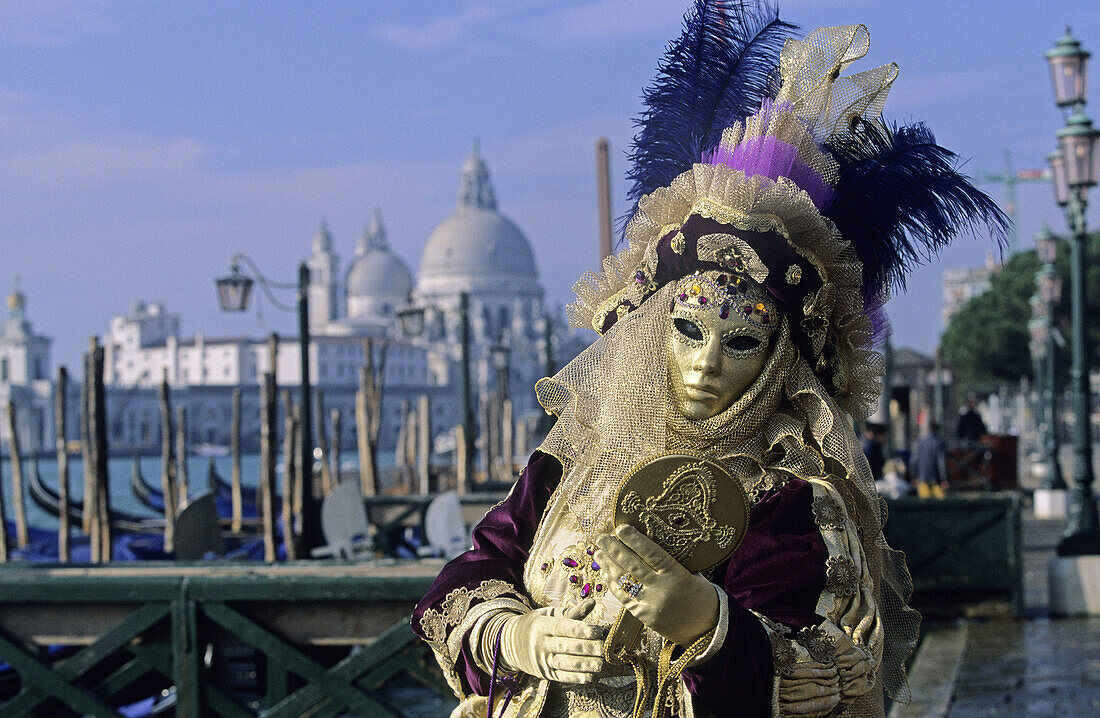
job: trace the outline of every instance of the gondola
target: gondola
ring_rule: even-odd
[[[231,500],[232,492],[231,483],[223,478],[217,471],[213,459],[208,464],[208,485],[210,489],[220,499]],[[256,512],[260,504],[259,491],[254,487],[241,486],[242,503],[247,517],[250,510]],[[278,510],[279,503],[279,497],[275,496],[275,502],[276,510]]]
[[[128,533],[163,533],[165,524],[163,518],[145,517],[115,509],[110,509],[109,513],[112,529]],[[38,471],[31,471],[28,483],[28,491],[35,504],[44,511],[56,517],[60,515],[60,499],[55,489],[46,485]],[[68,514],[71,522],[76,526],[83,525],[83,507],[80,502],[74,501],[69,504]]]
[[[164,512],[164,503],[162,490],[149,484],[142,473],[136,458],[131,474],[131,490],[139,502],[158,512]],[[230,484],[218,475],[212,461],[208,468],[207,477],[209,489],[215,496],[220,517],[227,518],[232,515],[232,490]],[[242,518],[255,518],[259,516],[257,492],[253,488],[242,487]],[[276,499],[276,511],[278,511],[278,499]]]

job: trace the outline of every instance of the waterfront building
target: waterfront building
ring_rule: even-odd
[[[10,401],[15,407],[17,419],[16,428],[21,448],[23,452],[41,452],[52,449],[54,438],[52,415],[53,384],[50,378],[51,364],[50,360],[51,338],[36,333],[26,315],[26,297],[16,288],[7,298],[8,313],[0,332],[0,409]],[[9,446],[10,435],[8,417],[0,410],[0,441]]]
[[[343,273],[329,228],[323,223],[312,241],[306,263],[310,270],[309,303],[311,380],[324,393],[326,409],[339,408],[343,417],[341,442],[346,451],[355,450],[354,401],[364,357],[364,338],[373,339],[376,366],[384,358],[382,424],[379,441],[381,451],[394,450],[406,402],[415,407],[420,396],[430,397],[431,434],[438,439],[462,421],[459,403],[461,378],[460,295],[467,294],[473,403],[480,422],[488,421],[487,407],[500,379],[507,377],[515,421],[524,422],[533,430],[543,413],[531,390],[545,368],[545,310],[533,250],[523,231],[497,209],[496,195],[485,163],[476,150],[462,168],[455,211],[431,232],[423,248],[416,280],[403,260],[390,249],[380,211],[376,210]],[[254,451],[258,433],[258,393],[263,374],[271,368],[271,352],[267,338],[180,336],[180,318],[160,304],[137,302],[126,315],[115,317],[105,340],[111,450],[149,452],[159,449],[159,408],[155,387],[165,378],[172,390],[172,403],[188,408],[188,435],[193,445],[228,445],[232,388],[242,387],[244,449]],[[281,337],[277,340],[276,381],[281,388],[296,388],[301,380],[297,338]],[[397,311],[411,303],[424,309],[423,332],[406,338],[398,328]],[[559,367],[573,357],[586,343],[558,326],[554,360]],[[502,372],[492,363],[492,347],[508,346],[508,371]],[[516,447],[521,454],[532,447]]]
[[[944,327],[948,325],[954,313],[963,307],[970,299],[983,293],[990,288],[991,278],[1001,270],[1001,266],[994,258],[993,253],[987,253],[985,265],[981,267],[971,268],[945,268],[943,272],[943,305],[941,313],[941,317]]]

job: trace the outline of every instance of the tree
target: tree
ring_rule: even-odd
[[[1020,377],[1032,375],[1027,324],[1031,317],[1029,298],[1036,291],[1035,274],[1040,265],[1034,249],[1012,256],[999,273],[993,276],[989,290],[971,299],[954,314],[941,339],[945,361],[955,368],[959,384],[976,385],[1018,381]],[[1087,247],[1086,280],[1088,290],[1086,315],[1094,368],[1100,329],[1100,234],[1093,234]],[[1067,347],[1059,350],[1058,366],[1060,381],[1064,380],[1069,364],[1068,344],[1072,339],[1069,272],[1070,268],[1068,242],[1060,242],[1056,268],[1064,278],[1062,298],[1055,310],[1055,323],[1066,338]]]

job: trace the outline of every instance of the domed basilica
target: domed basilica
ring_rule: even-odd
[[[345,271],[341,273],[331,234],[323,224],[315,237],[307,264],[310,269],[310,326],[321,347],[327,338],[385,338],[390,351],[402,352],[409,365],[396,380],[414,375],[423,376],[423,388],[434,387],[443,405],[433,408],[433,423],[460,422],[456,396],[461,356],[461,301],[466,297],[473,404],[479,407],[490,392],[503,390],[512,400],[516,419],[534,421],[542,412],[534,398],[533,383],[543,375],[546,364],[544,298],[531,245],[520,228],[498,210],[495,192],[484,160],[476,149],[462,168],[455,211],[432,231],[424,244],[415,281],[405,262],[391,250],[379,210],[364,232]],[[416,307],[422,320],[415,336],[408,337],[398,321],[398,310]]]

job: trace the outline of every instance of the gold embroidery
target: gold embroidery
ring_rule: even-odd
[[[821,496],[813,500],[812,509],[816,522],[820,528],[825,529],[838,530],[842,529],[846,518],[845,509],[829,496]]]
[[[713,505],[717,499],[717,489],[714,476],[702,461],[685,465],[665,479],[660,495],[646,497],[644,501],[636,492],[630,491],[623,497],[622,510],[629,514],[636,514],[645,526],[647,534],[667,550],[678,562],[683,563],[692,556],[697,545],[714,540],[722,550],[729,547],[736,537],[735,528],[728,526],[717,527],[717,523],[711,514]]]
[[[565,574],[568,588],[582,599],[601,594],[606,590],[606,583],[603,578],[600,566],[594,558],[595,545],[588,545],[574,544],[566,549],[562,554],[559,562],[561,569]]]
[[[774,232],[789,240],[790,236],[788,231],[781,218],[773,214],[750,214],[724,206],[708,198],[704,197],[696,201],[691,208],[692,213],[726,224],[734,226],[741,230],[762,233]]]
[[[852,559],[844,554],[829,557],[826,562],[826,573],[827,579],[825,590],[839,596],[852,596],[856,593],[859,580],[859,573]]]
[[[420,620],[420,625],[427,641],[450,662],[452,662],[446,643],[447,634],[450,627],[457,626],[464,618],[474,600],[490,600],[511,593],[526,603],[526,598],[512,585],[499,579],[483,580],[480,585],[473,589],[462,587],[456,588],[448,594],[441,604],[441,611],[431,608],[425,611]]]
[[[683,254],[686,248],[684,235],[679,231],[677,231],[670,240],[670,245],[673,251],[678,254]]]
[[[795,636],[794,640],[806,649],[812,660],[822,664],[834,662],[836,649],[832,638],[820,627],[807,627],[800,630]]]
[[[802,276],[802,268],[796,264],[792,264],[787,269],[785,277],[789,285],[796,285],[800,283]]]
[[[776,675],[784,675],[788,676],[792,674],[797,660],[797,654],[791,642],[787,637],[792,630],[786,626],[773,621],[762,615],[756,614],[765,627],[771,644],[774,670]]]

